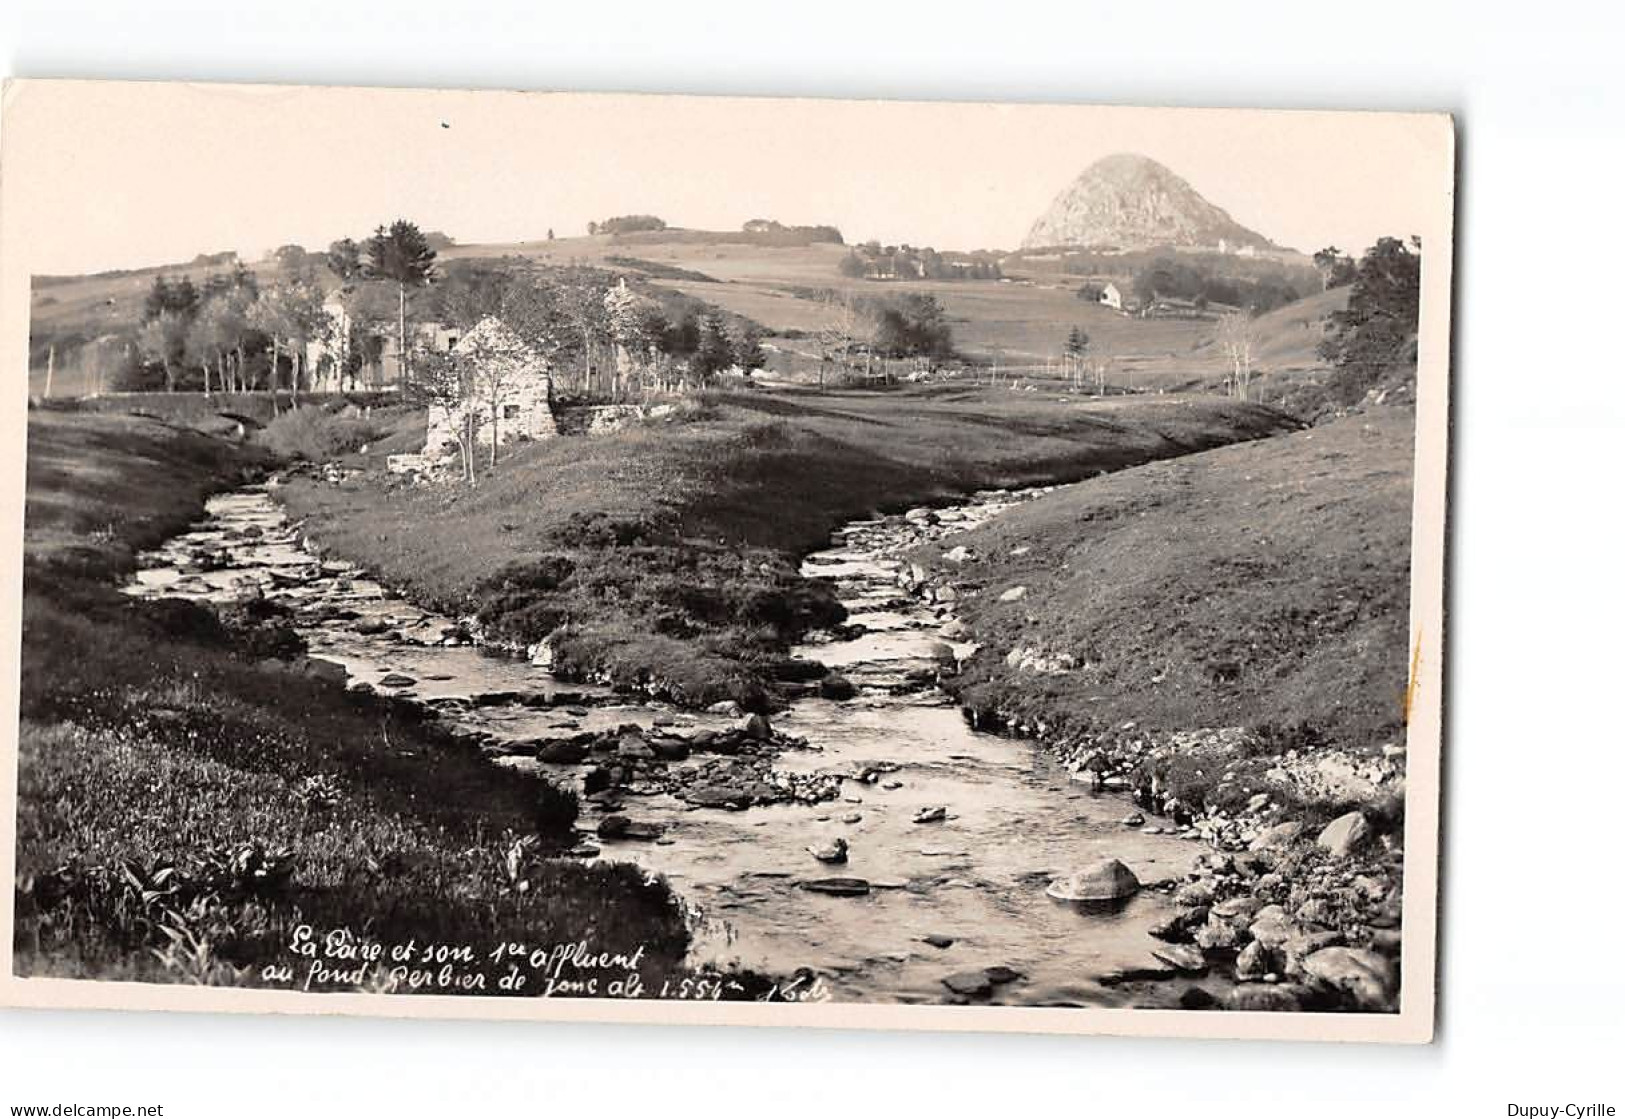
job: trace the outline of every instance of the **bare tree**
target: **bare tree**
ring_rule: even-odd
[[[830,363],[838,359],[843,371],[850,367],[851,350],[862,340],[863,318],[852,295],[847,292],[832,292],[824,299],[824,320],[818,329],[817,336],[820,352],[819,383],[820,391],[825,387],[825,370]],[[866,347],[866,376],[873,356],[872,347]]]
[[[480,410],[472,404],[474,394],[473,367],[458,354],[420,349],[414,363],[416,374],[410,391],[429,407],[431,414],[440,411],[448,418],[448,427],[457,446],[461,476],[469,485],[475,482],[475,458],[479,428],[483,420]]]
[[[144,359],[162,364],[167,392],[175,391],[178,368],[183,358],[189,325],[187,317],[165,309],[142,326],[137,337],[137,344]]]
[[[1222,316],[1219,321],[1217,338],[1232,366],[1231,393],[1242,401],[1247,399],[1253,368],[1253,363],[1259,341],[1259,332],[1256,322],[1245,309],[1237,309]]]
[[[523,383],[535,375],[536,356],[516,334],[504,327],[495,326],[485,331],[479,328],[465,337],[455,360],[468,367],[467,381],[473,396],[466,404],[467,410],[474,411],[483,406],[488,413],[491,430],[489,467],[495,469],[501,437],[501,420],[507,405],[515,400]]]

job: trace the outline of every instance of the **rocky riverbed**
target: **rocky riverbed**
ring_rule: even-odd
[[[1392,1002],[1397,931],[1397,855],[1391,844],[1344,820],[1344,850],[1328,850],[1268,815],[1194,818],[1123,756],[1117,764],[974,728],[936,681],[976,649],[954,617],[952,585],[928,580],[904,558],[908,550],[972,526],[1044,491],[980,494],[961,506],[850,523],[806,562],[805,573],[833,581],[850,614],[846,625],[795,652],[809,667],[790,708],[765,719],[723,704],[698,712],[551,674],[544,648],[522,656],[481,648],[470,623],[419,610],[358,570],[312,552],[264,488],[215,498],[206,521],[146,558],[131,593],[205,600],[234,611],[265,604],[306,642],[311,670],[419,707],[493,761],[576,787],[584,802],[574,857],[633,861],[667,877],[696,915],[695,962],[743,965],[781,976],[797,972],[839,1000],[1067,1005],[1229,1006],[1252,1009],[1383,1007]]]

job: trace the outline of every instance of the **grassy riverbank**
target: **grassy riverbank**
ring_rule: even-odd
[[[633,867],[537,859],[514,841],[558,833],[537,783],[498,769],[382,699],[361,699],[294,660],[258,660],[244,654],[232,621],[179,601],[137,602],[116,592],[138,554],[201,515],[205,497],[266,466],[264,457],[207,436],[137,417],[39,411],[30,414],[24,593],[17,860],[16,960],[19,974],[262,985],[265,964],[296,962],[285,949],[298,925],[350,930],[387,943],[550,944],[588,939],[594,952],[644,950],[644,981],[675,972],[688,945],[682,914],[670,890]],[[276,986],[302,987],[304,966]],[[351,988],[348,978],[314,983],[315,987]]]
[[[967,699],[1064,736],[1102,731],[1132,720],[1145,732],[1224,726],[1292,728],[1348,746],[1368,746],[1401,737],[1407,664],[1413,416],[1407,409],[1380,409],[1270,441],[1231,447],[1114,474],[1031,503],[972,533],[952,538],[971,553],[962,563],[937,563],[962,592],[958,612],[974,637],[986,645],[959,682]]]
[[[491,635],[526,644],[550,637],[560,666],[698,705],[732,697],[751,709],[767,706],[776,662],[808,628],[840,620],[839,607],[825,585],[799,577],[797,556],[824,544],[835,526],[873,512],[943,501],[980,489],[1064,481],[1291,429],[1293,422],[1276,411],[1210,397],[1151,397],[1069,401],[1009,391],[936,386],[881,392],[758,391],[717,397],[694,423],[648,425],[602,437],[557,439],[518,449],[476,487],[404,485],[384,474],[376,456],[342,485],[298,478],[282,492],[318,544],[361,564],[414,599],[451,614],[476,614]]]

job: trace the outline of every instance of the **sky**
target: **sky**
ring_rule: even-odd
[[[1356,253],[1383,235],[1409,235],[1449,183],[1438,162],[1443,118],[1400,114],[1251,112],[1082,106],[499,93],[115,82],[23,82],[8,89],[0,162],[5,204],[22,228],[29,273],[63,274],[188,261],[198,253],[234,250],[251,260],[286,242],[316,249],[402,216],[468,244],[581,235],[588,221],[626,213],[654,213],[675,226],[731,230],[753,217],[839,226],[849,242],[874,239],[951,249],[1014,248],[1049,202],[1096,158],[1126,150],[1157,158],[1234,218],[1278,243],[1310,252],[1330,243]]]

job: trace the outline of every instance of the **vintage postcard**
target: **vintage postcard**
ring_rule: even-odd
[[[8,401],[6,603],[0,1002],[33,1006],[1416,1041],[1433,1031],[1454,129],[1444,114],[837,101],[28,80],[7,85],[0,139],[0,296]]]

